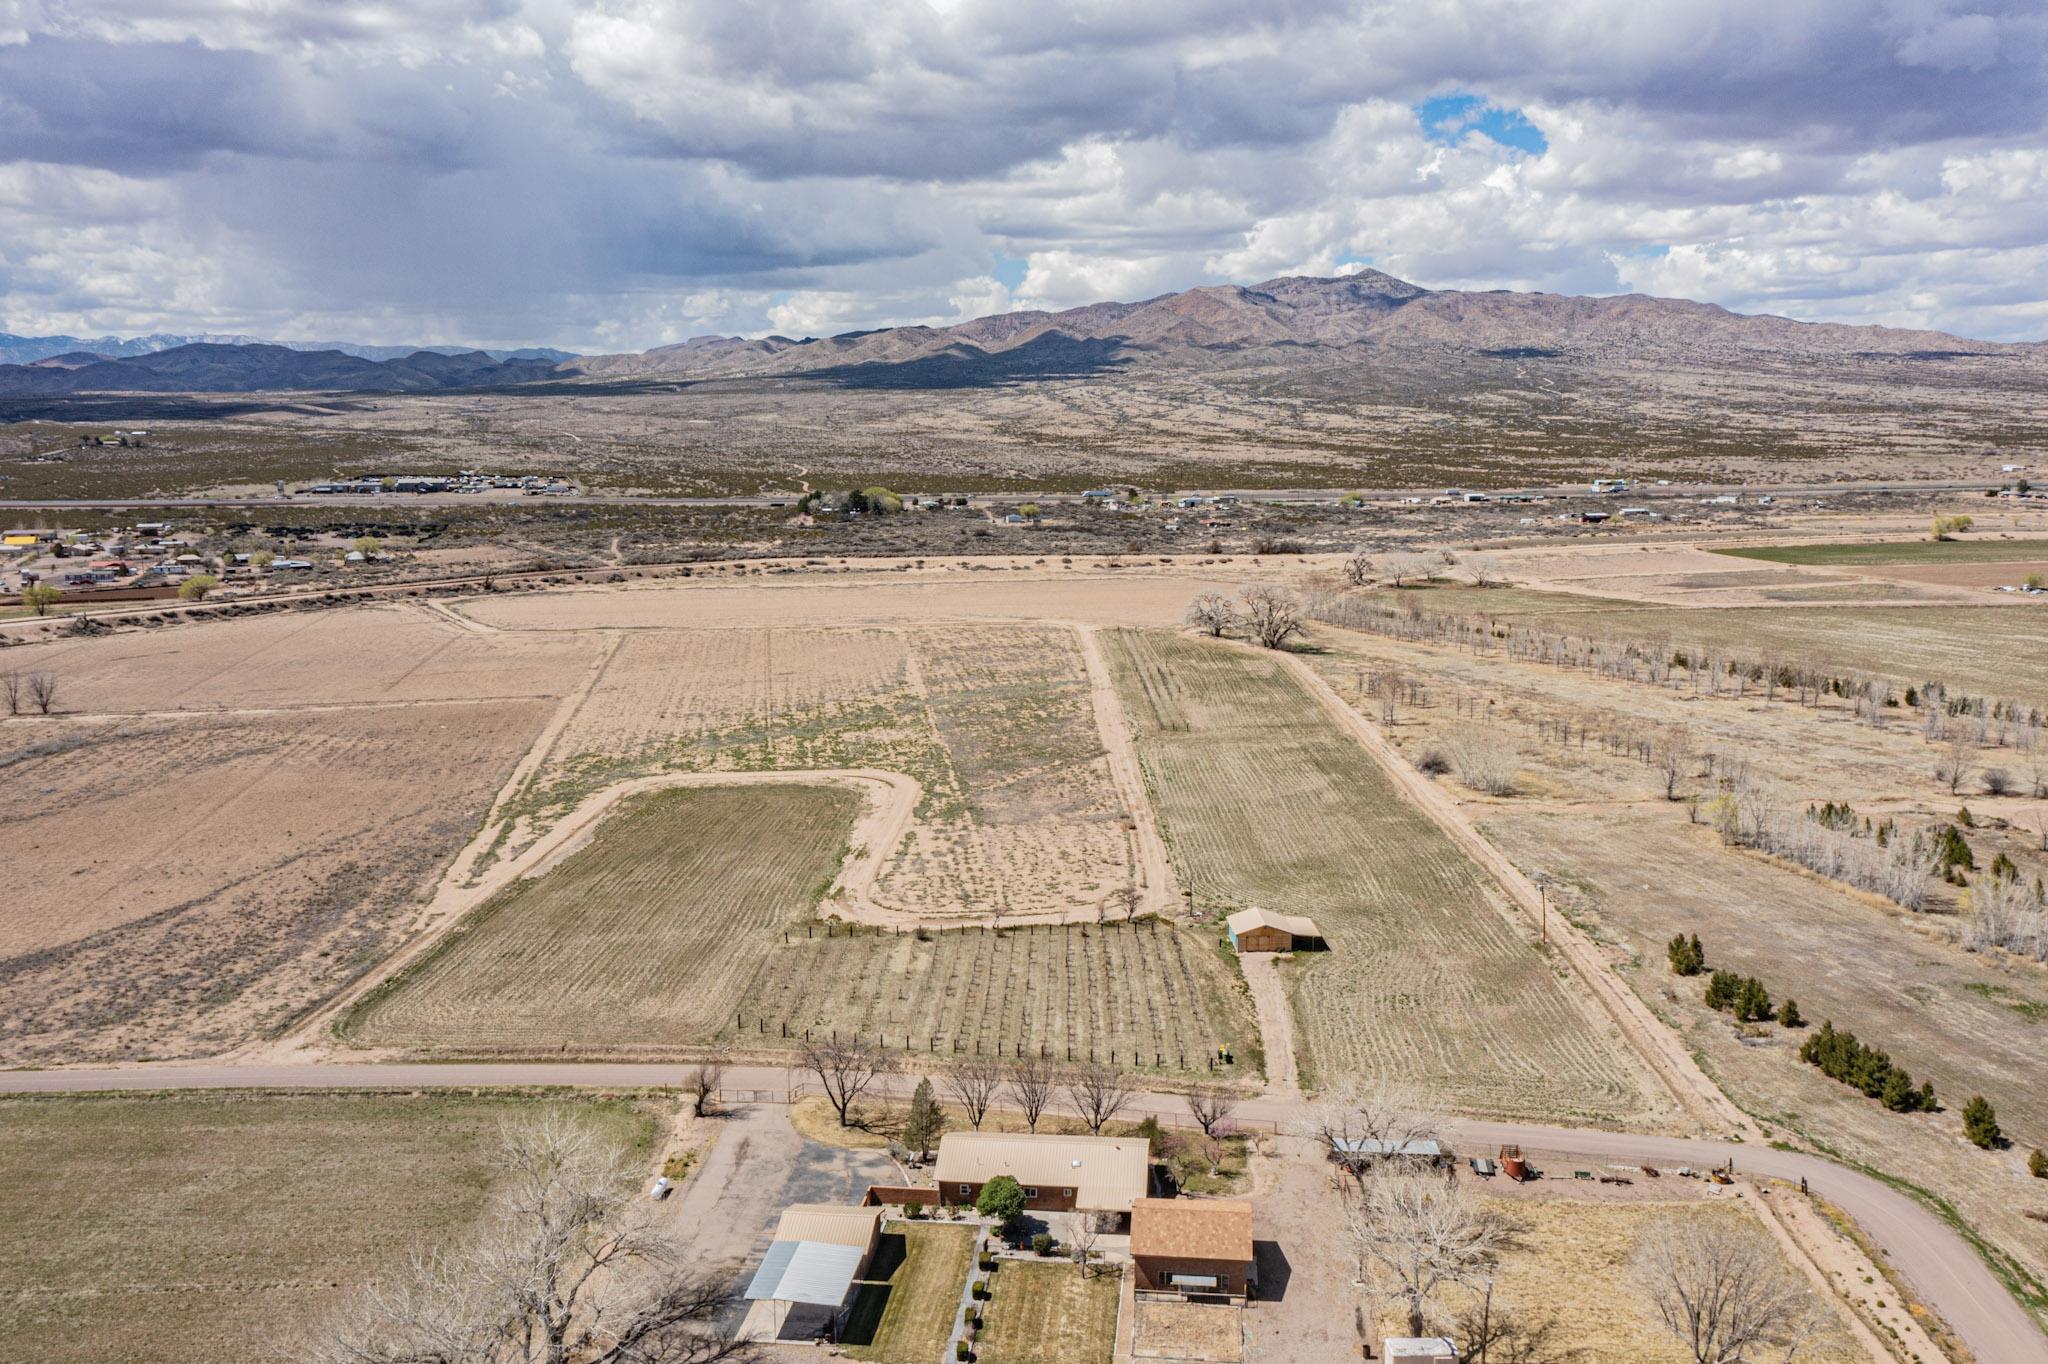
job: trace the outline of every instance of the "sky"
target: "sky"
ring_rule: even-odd
[[[707,333],[798,336],[1153,295],[1198,285],[1375,268],[1429,287],[1660,294],[1815,320],[1927,326],[2000,341],[2048,339],[2048,7],[2039,0],[1261,0],[0,0],[0,329],[27,334],[249,333],[278,339],[636,350]]]

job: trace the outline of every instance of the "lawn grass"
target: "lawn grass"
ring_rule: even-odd
[[[487,1206],[502,1127],[561,1101],[511,1095],[288,1094],[238,1091],[138,1095],[26,1096],[0,1100],[0,1338],[6,1357],[48,1364],[149,1364],[272,1358],[345,1295],[419,1247],[462,1238]],[[653,1119],[629,1101],[573,1101],[572,1108],[614,1138],[643,1148],[652,1140]]]
[[[1803,566],[1873,566],[2048,561],[2048,539],[2000,540],[1958,540],[1936,541],[1924,539],[1915,541],[1863,543],[1831,543],[1720,548],[1711,551],[1732,557]]]
[[[1100,1272],[1085,1278],[1076,1264],[1005,1263],[993,1283],[994,1293],[986,1309],[976,1354],[986,1364],[1106,1364],[1112,1357],[1117,1320],[1120,1279],[1115,1273]]]
[[[976,1230],[971,1227],[892,1223],[887,1226],[870,1272],[879,1276],[860,1285],[841,1338],[842,1351],[849,1356],[891,1364],[919,1364],[940,1361],[961,1305],[961,1291],[972,1264]]]

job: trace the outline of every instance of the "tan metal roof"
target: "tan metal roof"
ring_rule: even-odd
[[[1137,1199],[1132,1211],[1130,1250],[1134,1256],[1186,1258],[1241,1262],[1252,1261],[1252,1204],[1245,1200],[1178,1199]]]
[[[1258,907],[1252,907],[1230,915],[1226,922],[1232,933],[1237,934],[1258,927],[1268,927],[1278,929],[1298,938],[1322,938],[1321,932],[1312,919],[1302,916],[1285,914]]]
[[[964,1132],[952,1132],[942,1135],[935,1173],[937,1184],[980,1183],[1007,1173],[1029,1188],[1076,1189],[1076,1207],[1082,1210],[1125,1212],[1149,1189],[1149,1144],[1142,1138],[1121,1138]]]
[[[774,1237],[775,1241],[802,1241],[867,1248],[881,1218],[882,1208],[821,1204],[793,1204],[783,1209]]]

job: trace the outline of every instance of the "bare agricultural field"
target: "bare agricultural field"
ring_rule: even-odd
[[[62,639],[7,651],[8,670],[47,670],[59,676],[61,710],[119,713],[411,702],[444,699],[480,700],[559,696],[572,688],[596,655],[591,640],[540,636],[483,636],[413,605],[370,605],[350,609],[268,614],[145,633],[125,631],[89,639]]]
[[[1009,914],[1085,918],[1134,875],[1134,856],[1095,715],[1093,698],[1075,632],[1061,625],[1015,624],[972,627],[650,631],[627,634],[531,785],[505,812],[507,845],[514,849],[599,786],[648,772],[868,768],[907,773],[923,787],[917,817],[902,846],[890,850],[872,898],[886,909],[924,918]]]
[[[2048,540],[2031,539],[1950,540],[1940,541],[1925,538],[1911,541],[1817,543],[1732,547],[1714,551],[1728,556],[1779,563],[1838,567],[1981,564],[2048,561]]]
[[[546,873],[498,895],[414,966],[366,997],[344,1024],[349,1041],[439,1053],[545,1055],[566,1047],[588,1054],[660,1054],[717,1041],[748,1049],[787,1050],[812,1031],[859,1035],[925,1054],[1013,1054],[1022,1046],[1083,1060],[1091,1053],[1144,1067],[1202,1071],[1215,1046],[1244,1049],[1257,1035],[1241,985],[1204,938],[1151,920],[1130,925],[881,931],[820,924],[811,917],[818,896],[836,869],[854,813],[850,796],[823,787],[696,787],[645,797],[603,823],[591,843]]]
[[[546,702],[518,701],[108,721],[59,719],[0,723],[0,817],[10,832],[0,859],[12,888],[0,939],[0,1054],[9,1062],[190,1056],[215,1052],[274,1031],[382,959],[402,929],[412,901],[477,828],[491,800],[545,719]]]
[[[351,1009],[343,1029],[354,1042],[460,1054],[539,1054],[565,1047],[581,1051],[669,1051],[714,1037],[739,1003],[749,998],[770,942],[808,918],[820,890],[836,871],[855,812],[855,796],[831,787],[685,788],[639,796],[609,818],[591,843],[540,876],[516,882],[479,908],[424,956]]]
[[[2039,1284],[2048,1281],[2048,1227],[2023,1215],[2042,1201],[2027,1197],[2025,1151],[2048,1142],[2048,1092],[2041,1058],[2048,1035],[2048,971],[1999,966],[1919,931],[1923,922],[1762,858],[1725,848],[1712,833],[1668,812],[1517,812],[1505,809],[1487,819],[1482,830],[1522,866],[1544,866],[1558,879],[1564,911],[1614,947],[1625,979],[1683,1034],[1710,1074],[1755,1116],[1845,1157],[1925,1186],[1944,1198]],[[1710,967],[1760,977],[1777,1003],[1794,998],[1809,1029],[1827,1020],[1886,1050],[1918,1080],[1932,1079],[1945,1113],[1898,1115],[1797,1060],[1806,1029],[1738,1026],[1701,1003],[1702,978],[1678,978],[1667,970],[1662,945],[1680,932],[1700,935]],[[1981,1152],[1963,1140],[1958,1111],[1976,1093],[1991,1099],[2015,1147],[2005,1152]]]
[[[0,1333],[13,1357],[49,1364],[155,1364],[169,1360],[283,1360],[298,1332],[313,1325],[346,1294],[421,1247],[460,1238],[476,1224],[493,1184],[492,1164],[503,1125],[551,1108],[571,1113],[617,1141],[644,1148],[652,1140],[654,1120],[629,1101],[551,1100],[482,1095],[285,1094],[241,1092],[0,1098]]]
[[[1334,726],[1310,695],[1271,658],[1164,632],[1119,632],[1104,639],[1169,847],[1198,906],[1218,913],[1251,904],[1315,917],[1329,940],[1330,952],[1298,955],[1286,968],[1304,1079],[1324,1084],[1346,1075],[1389,1076],[1460,1112],[1643,1123],[1666,1115],[1669,1107],[1611,1025],[1587,1011],[1520,924],[1508,919],[1483,876],[1422,813],[1407,804],[1374,760]]]

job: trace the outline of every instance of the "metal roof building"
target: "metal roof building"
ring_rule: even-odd
[[[1281,913],[1253,906],[1228,916],[1226,924],[1233,946],[1240,951],[1285,951],[1300,946],[1312,946],[1323,940],[1319,927],[1309,917]]]
[[[948,1132],[941,1139],[934,1180],[947,1195],[962,1188],[976,1189],[997,1176],[1009,1175],[1028,1189],[1042,1189],[1062,1206],[1084,1211],[1130,1213],[1134,1201],[1148,1193],[1150,1172],[1150,1147],[1144,1138]]]
[[[880,1239],[881,1208],[798,1203],[783,1210],[774,1239],[742,1296],[756,1304],[743,1325],[742,1334],[754,1339],[788,1338],[786,1332],[834,1331]]]

